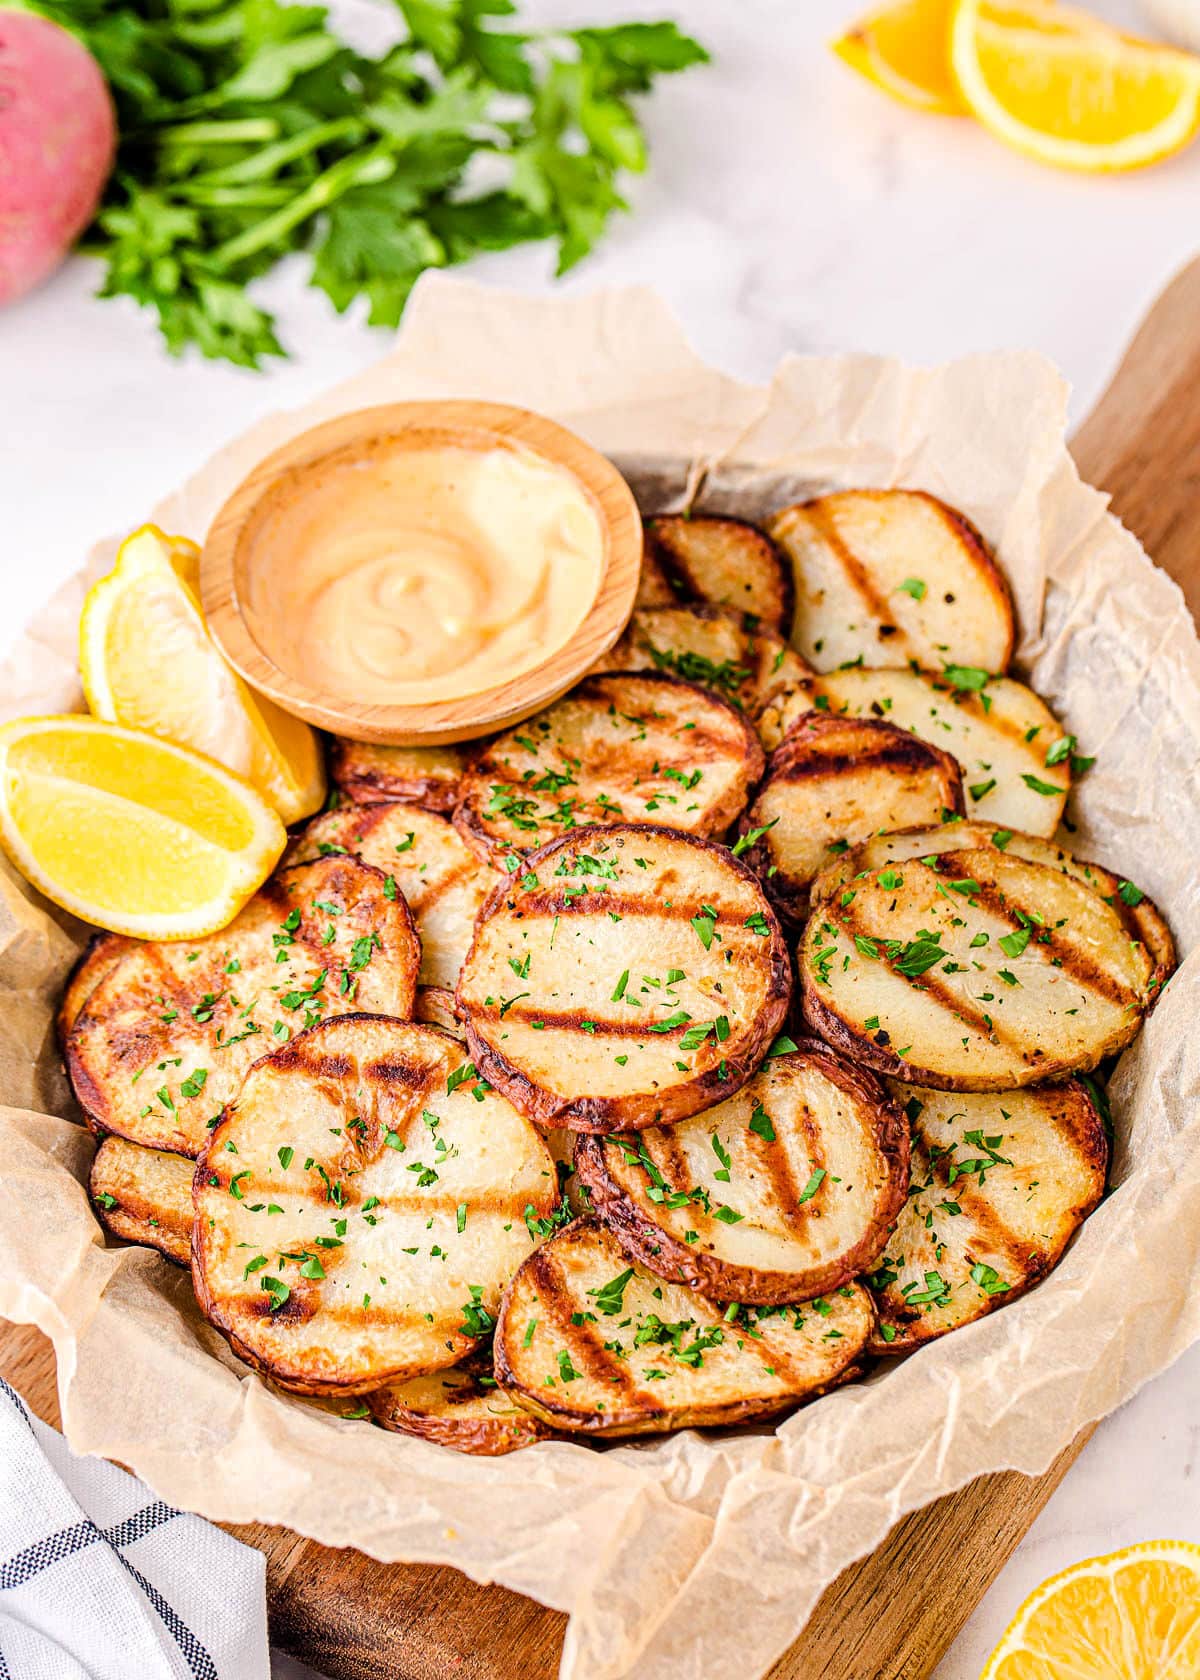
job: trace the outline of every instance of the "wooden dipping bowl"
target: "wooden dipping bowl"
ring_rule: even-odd
[[[618,640],[633,607],[642,557],[642,522],[631,490],[611,463],[569,431],[532,411],[473,400],[387,404],[352,412],[303,432],[257,464],[223,505],[210,529],[201,557],[200,586],[208,626],[226,658],[249,684],[287,711],[337,735],[364,742],[429,746],[475,738],[519,721],[561,696]],[[280,667],[255,638],[246,609],[250,536],[265,504],[303,492],[304,480],[314,467],[339,464],[384,441],[403,447],[520,448],[575,478],[598,514],[605,537],[600,579],[594,604],[568,642],[523,674],[465,697],[396,705],[361,703],[325,692]]]

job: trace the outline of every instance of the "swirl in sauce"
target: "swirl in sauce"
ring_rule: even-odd
[[[256,639],[280,667],[335,695],[367,703],[417,703],[466,696],[524,673],[561,648],[582,622],[598,593],[606,540],[604,526],[588,492],[576,478],[522,447],[408,446],[394,438],[357,457],[315,464],[264,504],[249,534],[246,608]]]

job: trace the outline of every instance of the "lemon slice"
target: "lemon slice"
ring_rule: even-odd
[[[954,0],[897,0],[860,20],[831,45],[834,52],[854,69],[898,101],[926,111],[949,114],[969,114],[969,109],[958,89],[949,62],[949,34]]]
[[[20,872],[53,902],[89,922],[123,935],[166,940],[195,937],[224,927],[267,877],[285,846],[286,832],[278,815],[249,784],[199,754],[144,733],[81,716],[23,718],[0,727],[0,842]]]
[[[1045,163],[1086,171],[1123,171],[1145,166],[1179,151],[1200,129],[1200,58],[1124,35],[1075,10],[1040,0],[958,0],[951,23],[951,64],[961,92],[976,118],[1000,139]]]
[[[148,524],[133,533],[121,546],[114,569],[90,589],[80,622],[80,667],[88,704],[95,717],[150,733],[208,755],[251,783],[289,824],[316,811],[324,800],[325,786],[321,751],[315,731],[251,690],[227,664],[208,633],[199,599],[199,549]]]
[[[1049,1579],[1025,1600],[987,1664],[980,1680],[1189,1680],[1200,1671],[1200,1546],[1162,1539],[1084,1561]]]

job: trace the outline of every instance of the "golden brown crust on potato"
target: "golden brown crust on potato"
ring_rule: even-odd
[[[489,1330],[503,1288],[536,1241],[526,1221],[549,1220],[559,1203],[554,1164],[536,1131],[478,1078],[457,1042],[432,1028],[378,1016],[345,1015],[315,1026],[255,1064],[213,1135],[196,1169],[193,1280],[201,1308],[241,1357],[295,1393],[357,1394],[458,1363]]]
[[[739,1094],[670,1128],[651,1128],[635,1136],[579,1137],[575,1154],[576,1171],[599,1217],[627,1254],[658,1275],[679,1282],[714,1300],[775,1304],[805,1301],[830,1292],[876,1265],[908,1191],[909,1129],[895,1104],[872,1075],[836,1058],[823,1042],[806,1038],[793,1052],[770,1059]]]
[[[397,802],[417,805],[434,811],[451,812],[457,799],[459,782],[470,757],[470,749],[452,744],[433,747],[407,747],[355,742],[337,737],[330,737],[330,779],[343,794],[356,803]]]
[[[89,998],[126,951],[136,946],[138,942],[126,936],[110,933],[97,933],[92,936],[69,974],[56,1017],[56,1031],[61,1054],[66,1058],[69,1035]]]
[[[464,776],[454,822],[471,848],[500,866],[507,853],[531,851],[587,824],[669,823],[683,831],[707,836],[723,833],[739,815],[763,767],[763,753],[748,718],[727,702],[694,684],[664,674],[615,674],[586,677],[564,699],[494,739]]]
[[[462,1365],[445,1371],[394,1384],[369,1394],[365,1399],[376,1422],[390,1430],[415,1436],[466,1454],[481,1456],[502,1456],[551,1437],[554,1431],[497,1385],[494,1379]]]
[[[94,1127],[152,1147],[195,1156],[206,1142],[209,1120],[234,1096],[250,1064],[312,1019],[367,1006],[396,1015],[411,1015],[421,946],[403,897],[387,898],[383,874],[349,856],[334,856],[276,872],[225,929],[194,941],[131,943],[92,993],[68,1037],[67,1065],[76,1096]]]
[[[788,559],[764,532],[744,520],[721,516],[660,515],[645,522],[645,548],[639,606],[699,602],[750,614],[766,627],[786,635],[791,624],[794,601],[792,571]]]
[[[914,1087],[896,1088],[912,1125],[912,1189],[881,1261],[868,1280],[880,1317],[870,1350],[876,1354],[901,1353],[984,1316],[1019,1296],[1053,1270],[1075,1230],[1098,1204],[1104,1189],[1109,1149],[1103,1125],[1086,1090],[1077,1080],[990,1095],[961,1095]]]
[[[679,1284],[665,1281],[624,1256],[613,1235],[592,1218],[574,1221],[529,1258],[507,1288],[498,1318],[494,1348],[497,1379],[524,1405],[560,1429],[607,1436],[634,1435],[676,1428],[735,1424],[769,1416],[837,1386],[858,1361],[875,1319],[868,1295],[859,1283],[847,1284],[824,1299],[799,1307],[744,1307],[735,1315]]]
[[[1002,674],[1012,657],[1016,624],[1007,582],[978,531],[960,512],[921,490],[844,490],[783,509],[770,521],[769,532],[793,562],[796,596],[791,642],[818,671],[831,671],[860,659],[868,667],[916,665],[931,670],[947,663]]]
[[[800,950],[805,1019],[834,1048],[893,1078],[946,1090],[1003,1091],[1092,1068],[1135,1036],[1148,1000],[1152,966],[1144,947],[1130,942],[1118,913],[1089,887],[1045,865],[982,848],[919,859],[854,877],[841,892],[819,897]]]
[[[958,762],[944,752],[883,721],[834,717],[813,711],[802,718],[769,760],[766,779],[740,825],[743,832],[764,831],[746,856],[781,915],[798,925],[807,914],[811,882],[836,859],[837,850],[879,832],[963,815],[965,806]]]
[[[457,995],[478,1069],[536,1123],[582,1131],[625,1131],[681,1119],[738,1090],[757,1067],[785,1017],[790,993],[790,964],[782,932],[754,876],[722,846],[670,829],[628,824],[577,830],[527,858],[523,870],[496,888],[482,911]]]
[[[193,1215],[192,1186],[194,1163],[187,1157],[148,1149],[115,1136],[102,1141],[94,1158],[89,1177],[89,1194],[98,1218],[108,1231],[121,1239],[155,1249],[180,1266],[189,1266]]]

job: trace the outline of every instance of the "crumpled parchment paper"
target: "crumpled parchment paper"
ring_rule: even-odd
[[[901,1516],[989,1470],[1042,1471],[1083,1425],[1116,1407],[1200,1335],[1200,957],[1200,880],[1194,859],[1200,823],[1200,644],[1179,592],[1079,480],[1064,443],[1065,385],[1036,355],[987,354],[926,371],[869,356],[785,360],[768,389],[745,386],[700,363],[655,295],[635,289],[541,302],[435,276],[419,286],[392,355],[304,409],[278,415],[234,441],[158,508],[130,507],[129,527],[148,517],[196,539],[249,465],[300,429],[348,408],[411,398],[469,396],[517,402],[549,413],[619,460],[655,509],[700,493],[700,506],[754,513],[834,486],[899,485],[929,489],[964,510],[995,546],[1016,593],[1022,632],[1017,664],[1097,762],[1072,800],[1076,850],[1132,876],[1165,909],[1186,960],[1110,1085],[1118,1133],[1113,1193],[1088,1222],[1057,1271],[1027,1297],[765,1431],[671,1437],[602,1450],[556,1441],[498,1460],[473,1459],[339,1418],[267,1389],[199,1318],[187,1276],[147,1250],[106,1248],[83,1191],[94,1142],[76,1123],[53,1040],[52,1008],[85,930],[41,901],[6,868],[0,880],[0,1280],[0,1316],[35,1323],[55,1341],[65,1428],[73,1447],[124,1462],[168,1500],[216,1519],[282,1523],[331,1545],[353,1545],[380,1559],[443,1562],[570,1612],[563,1680],[708,1680],[730,1663],[749,1680],[782,1653],[838,1571],[874,1547]],[[112,561],[111,540],[41,612],[0,672],[0,717],[78,707],[75,626],[85,584]]]

